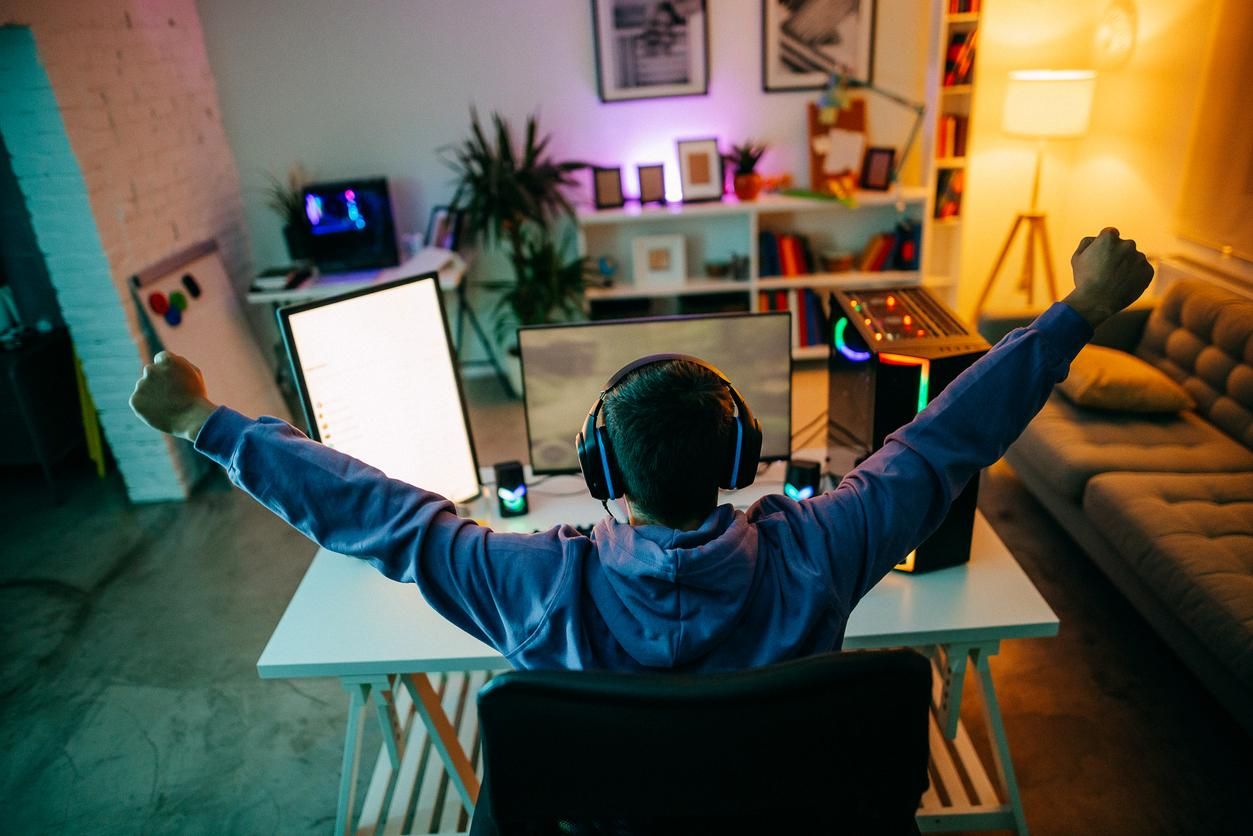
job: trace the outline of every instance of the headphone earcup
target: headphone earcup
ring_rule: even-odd
[[[591,435],[581,431],[576,435],[576,449],[580,467],[585,483],[589,492],[594,499],[604,500],[609,498],[606,486],[600,453],[596,440],[597,435],[594,426]]]
[[[736,483],[738,488],[748,487],[754,482],[757,474],[763,440],[763,435],[759,421],[753,419],[744,429],[739,471],[736,475]]]

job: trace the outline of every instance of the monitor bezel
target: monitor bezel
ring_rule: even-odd
[[[474,437],[471,428],[460,368],[449,331],[445,306],[437,272],[430,272],[377,284],[320,299],[280,307],[275,312],[284,346],[300,400],[310,438],[321,443],[307,384],[303,374],[290,323],[291,316],[324,306],[418,282],[431,281],[435,283],[437,302],[449,357],[454,366],[454,377],[462,413],[464,428],[469,444],[476,483],[479,487],[477,493],[467,497],[445,497],[456,504],[468,502],[482,495],[482,480]],[[414,486],[424,490],[423,486]]]
[[[789,461],[791,457],[792,395],[791,391],[795,365],[791,342],[792,331],[791,310],[783,311],[741,311],[705,314],[685,314],[569,322],[522,326],[517,328],[518,354],[521,376],[523,407],[527,436],[527,455],[533,475],[540,476],[577,474],[581,472],[579,467],[569,468],[537,468],[533,459],[533,443],[529,415],[530,411],[527,399],[525,357],[521,344],[521,332],[533,330],[550,330],[575,327],[594,327],[633,324],[637,325],[646,322],[668,322],[770,316],[786,317],[788,321],[788,378],[787,419],[788,433],[787,454],[778,456],[761,456],[759,462]],[[569,442],[573,446],[576,440],[572,437]],[[586,407],[590,410],[592,402]]]

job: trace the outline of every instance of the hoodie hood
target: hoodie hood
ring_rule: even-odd
[[[733,630],[750,598],[758,570],[757,529],[749,524],[744,514],[726,503],[713,511],[697,530],[683,531],[656,525],[635,527],[607,518],[598,523],[594,532],[601,572],[590,572],[589,589],[610,631],[627,652],[643,666],[672,668],[696,660],[717,646]]]

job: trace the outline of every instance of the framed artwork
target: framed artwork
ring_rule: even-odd
[[[637,166],[639,185],[639,200],[642,206],[651,203],[666,203],[664,176],[664,164],[641,164]]]
[[[895,154],[895,149],[891,147],[870,147],[866,151],[861,170],[859,185],[861,189],[883,191],[890,187]]]
[[[604,102],[706,94],[708,89],[708,26],[705,0],[592,0],[594,44],[599,97]]]
[[[439,205],[433,207],[425,235],[425,245],[450,250],[456,250],[459,242],[462,220],[462,213],[446,205]]]
[[[723,160],[715,138],[682,140],[677,142],[681,181],[682,201],[689,202],[720,200],[723,194],[724,186]]]
[[[685,239],[680,235],[654,235],[638,237],[632,240],[633,276],[636,284],[681,284],[686,278]]]
[[[823,89],[837,72],[843,71],[858,79],[872,82],[875,0],[762,0],[762,51],[763,89],[768,92]]]
[[[593,167],[594,202],[597,209],[618,208],[625,204],[620,167]]]

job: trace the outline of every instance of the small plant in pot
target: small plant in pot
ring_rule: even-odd
[[[446,151],[446,162],[458,176],[452,205],[463,212],[464,228],[469,238],[485,245],[502,245],[512,270],[514,279],[499,302],[498,332],[504,337],[513,327],[556,321],[577,315],[582,309],[583,292],[590,274],[588,259],[577,256],[574,235],[557,236],[557,227],[571,222],[575,212],[563,190],[577,185],[572,173],[588,165],[578,161],[557,161],[545,154],[550,137],[539,137],[537,119],[528,117],[521,147],[516,147],[508,122],[498,114],[492,114],[490,132],[484,130],[476,111],[471,111],[471,136]]]
[[[283,222],[282,232],[289,256],[294,263],[308,258],[308,246],[302,221],[304,208],[302,191],[309,181],[307,174],[301,165],[297,164],[290,168],[284,181],[267,172],[266,204]]]
[[[738,145],[733,145],[730,153],[724,155],[724,160],[734,167],[734,179],[733,184],[735,193],[740,200],[745,201],[755,200],[762,189],[762,179],[755,169],[760,159],[768,148],[765,144],[755,143],[750,140]]]

